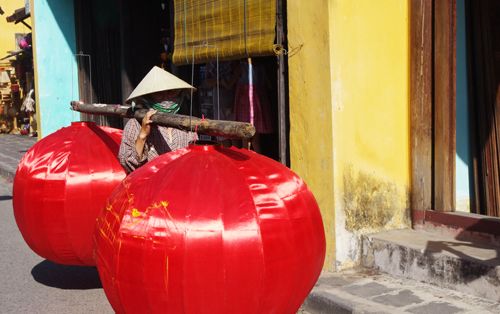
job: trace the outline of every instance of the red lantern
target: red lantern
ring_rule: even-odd
[[[103,208],[111,192],[123,179],[126,175],[117,158],[122,132],[121,130],[98,126],[90,122],[73,122],[70,127],[63,128],[37,142],[25,155],[18,166],[13,187],[13,206],[17,224],[26,242],[34,252],[47,259],[57,263],[73,265],[95,265],[93,254],[93,235],[96,217]]]
[[[96,262],[105,292],[114,310],[121,313],[295,313],[314,285],[322,268],[325,252],[325,241],[322,221],[316,201],[302,180],[283,165],[248,150],[204,145],[192,146],[162,155],[129,175],[112,194],[105,209],[97,219],[96,238]]]

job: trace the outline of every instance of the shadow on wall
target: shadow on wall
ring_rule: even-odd
[[[73,54],[77,53],[76,52],[76,46],[74,45],[76,36],[75,32],[74,23],[74,8],[73,1],[61,0],[45,0],[51,13],[57,23],[59,29],[63,35],[67,46],[71,48]],[[41,2],[35,3],[35,10],[38,10],[42,6]],[[46,17],[40,16],[45,19]]]

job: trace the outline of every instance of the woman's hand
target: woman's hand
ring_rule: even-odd
[[[156,114],[157,112],[157,110],[150,109],[146,114],[142,120],[141,129],[139,135],[139,139],[144,140],[146,140],[147,136],[150,134],[151,130],[151,125],[152,121],[151,119],[152,115]]]
[[[146,114],[142,120],[141,129],[137,138],[135,142],[135,148],[137,153],[139,157],[141,160],[144,152],[144,148],[146,141],[147,138],[151,131],[151,122],[152,124],[151,116],[155,114],[158,111],[150,109]]]

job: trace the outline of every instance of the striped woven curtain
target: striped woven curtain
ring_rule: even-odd
[[[193,63],[203,63],[218,58],[224,60],[237,59],[247,57],[273,55],[275,37],[276,15],[276,0],[175,0],[175,35],[173,61],[176,65]]]

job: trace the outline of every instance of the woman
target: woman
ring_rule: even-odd
[[[154,67],[144,78],[134,90],[126,101],[132,102],[133,106],[137,103],[140,107],[146,107],[150,109],[140,123],[135,119],[130,119],[125,126],[119,152],[119,159],[121,164],[129,173],[162,154],[181,148],[185,147],[192,141],[197,139],[195,133],[183,131],[178,129],[160,126],[152,124],[151,118],[157,111],[168,113],[176,113],[180,108],[179,102],[181,91],[187,89],[195,89],[192,86],[159,67]]]

